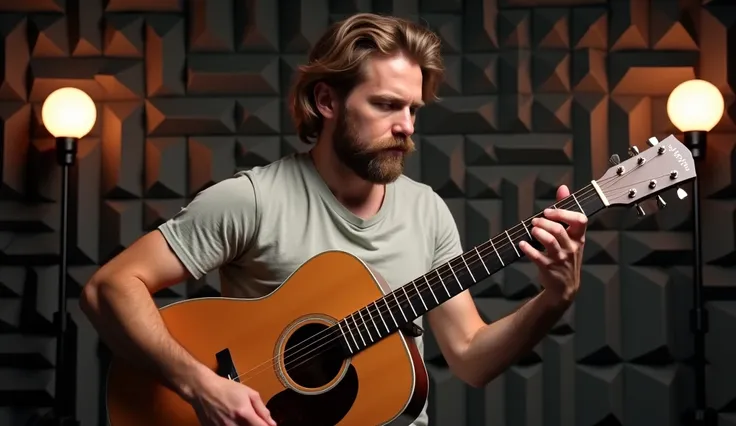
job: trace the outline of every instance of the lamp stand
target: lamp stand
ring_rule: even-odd
[[[56,354],[54,408],[32,424],[38,425],[51,426],[80,426],[76,418],[76,350],[77,330],[76,325],[67,310],[67,277],[68,249],[67,245],[68,235],[69,177],[70,168],[75,164],[78,138],[62,137],[56,139],[56,159],[61,168],[61,182],[60,257],[58,279],[58,309],[54,316],[54,323],[56,327]]]
[[[693,306],[690,312],[690,327],[694,336],[695,402],[694,410],[689,415],[687,424],[701,426],[716,426],[716,411],[707,407],[705,379],[706,375],[705,336],[708,331],[708,311],[704,308],[703,295],[703,272],[700,195],[699,190],[700,183],[698,176],[693,182],[692,194],[693,206],[693,252],[694,256],[693,263]],[[705,157],[706,151],[706,138],[707,132],[697,131],[684,132],[684,144],[691,151],[696,169]]]

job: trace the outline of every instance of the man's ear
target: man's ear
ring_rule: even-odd
[[[314,96],[316,107],[323,117],[329,119],[334,118],[337,108],[337,99],[334,90],[329,86],[322,82],[320,82],[315,85],[314,92]]]

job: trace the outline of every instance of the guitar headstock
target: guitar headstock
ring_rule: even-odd
[[[629,151],[629,158],[621,162],[616,154],[610,158],[613,165],[597,182],[598,186],[610,205],[628,206],[635,205],[642,216],[643,212],[639,203],[656,195],[658,203],[662,208],[665,204],[659,194],[671,188],[677,188],[678,198],[683,199],[687,194],[679,186],[696,178],[696,169],[691,152],[675,136],[671,135],[658,142],[656,138],[649,139],[648,143],[650,147],[641,152],[635,147],[631,147]]]

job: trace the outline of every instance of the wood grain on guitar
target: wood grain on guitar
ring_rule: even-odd
[[[160,312],[173,337],[196,358],[222,376],[237,381],[257,390],[280,426],[303,425],[317,426],[408,425],[420,414],[427,399],[429,382],[426,369],[413,339],[421,330],[409,332],[407,326],[425,313],[519,259],[524,254],[517,248],[521,239],[532,243],[530,217],[424,275],[391,290],[375,270],[350,254],[340,251],[329,251],[316,256],[305,263],[273,293],[262,298],[250,300],[218,297],[187,300],[164,307]],[[690,151],[672,135],[659,142],[650,138],[651,147],[642,152],[632,148],[629,159],[621,161],[615,155],[612,167],[602,176],[552,206],[580,212],[590,216],[612,206],[638,207],[640,202],[653,197],[696,178]],[[107,406],[110,426],[155,425],[195,426],[199,423],[193,409],[154,377],[146,374],[115,358],[110,366],[107,388]]]

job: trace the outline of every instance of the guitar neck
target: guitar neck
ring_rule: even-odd
[[[481,244],[441,265],[342,319],[337,325],[344,339],[343,343],[348,352],[355,353],[367,347],[400,328],[519,259],[525,254],[519,249],[519,243],[523,240],[538,246],[538,242],[531,236],[531,220],[544,214],[539,212]],[[606,206],[594,181],[550,207],[580,212],[589,217],[601,210]]]

